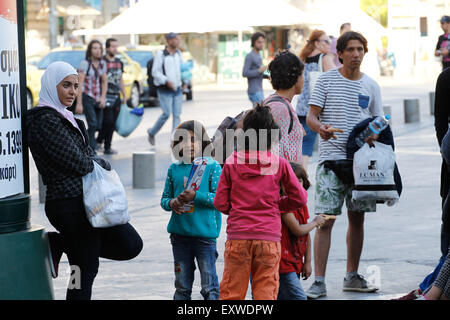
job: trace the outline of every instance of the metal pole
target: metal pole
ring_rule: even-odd
[[[56,48],[57,46],[57,15],[56,4],[56,0],[49,0],[49,43],[50,49]]]
[[[133,184],[133,189],[138,189],[155,188],[155,152],[133,152],[132,164]]]
[[[420,121],[420,112],[419,99],[405,99],[404,102],[404,109],[405,123],[421,122]]]

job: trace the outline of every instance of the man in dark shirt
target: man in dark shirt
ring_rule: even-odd
[[[121,102],[120,94],[121,92],[125,103],[126,99],[123,78],[122,76],[123,72],[123,65],[120,59],[116,57],[118,50],[118,41],[112,37],[106,40],[106,54],[103,58],[106,65],[106,70],[108,85],[105,109],[103,111],[103,120],[102,127],[97,138],[97,146],[104,142],[104,154],[116,154],[117,152],[111,148],[112,139],[115,129],[115,125],[120,109]]]
[[[243,71],[243,77],[246,77],[248,80],[248,94],[249,98],[252,103],[260,103],[264,101],[264,97],[262,85],[262,81],[264,78],[263,72],[264,73],[268,67],[262,64],[262,59],[259,53],[264,47],[265,37],[263,33],[258,32],[253,34],[251,40],[252,51],[246,55]]]
[[[450,104],[450,68],[446,68],[440,75],[437,81],[435,93],[435,126],[437,139],[440,147],[443,147],[443,140],[449,128]],[[450,183],[450,174],[448,168],[450,164],[447,164],[444,156],[441,172],[441,196],[443,200],[443,205],[449,191]],[[443,256],[448,252],[448,248],[450,244],[450,234],[449,227],[445,228],[443,224],[441,235],[441,249]]]
[[[444,16],[441,18],[440,23],[441,21],[441,28],[443,29],[444,33],[444,34],[439,37],[438,42],[436,47],[435,56],[442,56],[442,59],[443,69],[450,67],[450,16]]]

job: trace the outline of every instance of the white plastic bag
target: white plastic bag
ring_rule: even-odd
[[[98,163],[94,161],[94,167],[93,171],[82,178],[83,184],[83,198],[86,211],[87,217],[91,224],[95,228],[106,228],[127,223],[130,219],[128,211],[128,205],[125,190],[116,171],[112,170],[108,171],[102,168]]]
[[[355,154],[353,164],[353,170],[355,182],[355,187],[352,193],[353,200],[367,200],[390,201],[397,201],[399,198],[394,179],[395,158],[395,154],[391,146],[374,141],[374,147],[371,148],[366,142]]]

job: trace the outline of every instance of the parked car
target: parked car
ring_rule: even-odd
[[[70,64],[76,69],[80,66],[81,61],[85,59],[85,48],[81,47],[76,48],[61,48],[53,49],[38,62],[34,65],[27,65],[27,99],[34,107],[37,103],[39,98],[38,96],[40,89],[40,80],[45,70],[49,64],[55,61],[64,61]],[[142,75],[141,67],[138,63],[130,58],[126,53],[119,51],[117,56],[122,62],[124,66],[123,81],[124,79],[126,99],[128,105],[135,108],[139,105],[141,93],[143,89],[143,84],[145,79]]]
[[[158,45],[156,46],[134,46],[120,47],[119,49],[127,54],[128,56],[139,64],[141,68],[141,72],[144,79],[143,84],[143,88],[142,93],[140,99],[141,102],[150,104],[151,105],[158,105],[156,90],[152,81],[149,81],[147,66],[148,62],[153,60],[156,51],[164,49],[164,45]]]
[[[128,55],[132,59],[136,61],[140,64],[143,76],[145,77],[146,81],[145,81],[143,93],[141,97],[141,102],[145,102],[155,104],[157,103],[157,98],[156,89],[154,86],[151,75],[151,71],[147,70],[147,66],[149,62],[153,60],[153,59],[156,54],[157,50],[162,50],[166,47],[164,45],[160,45],[148,46],[141,45],[134,47],[121,47],[120,49]],[[187,87],[185,92],[187,100],[192,100],[193,95],[192,92],[192,81],[186,81]],[[192,60],[192,56],[189,52],[185,51],[182,55],[184,61]]]

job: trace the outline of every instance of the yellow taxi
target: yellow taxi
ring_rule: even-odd
[[[70,64],[77,69],[82,61],[85,59],[86,48],[80,47],[78,48],[61,48],[53,49],[38,62],[36,63],[27,65],[27,98],[28,106],[36,106],[38,102],[41,83],[40,82],[42,75],[49,64],[55,61],[64,61]],[[142,74],[142,71],[139,63],[133,60],[125,53],[119,50],[119,52],[116,57],[122,61],[124,68],[123,78],[125,86],[126,99],[129,106],[132,107],[137,107],[140,102],[140,97],[143,91],[143,86],[146,79]]]

